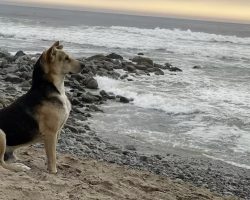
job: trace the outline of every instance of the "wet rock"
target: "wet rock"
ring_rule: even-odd
[[[171,67],[169,70],[169,71],[174,72],[182,72],[182,70],[180,68],[176,67]]]
[[[8,60],[11,56],[11,54],[4,50],[0,49],[0,58],[6,58]]]
[[[83,93],[81,96],[81,100],[84,102],[88,103],[92,103],[97,101],[100,99],[90,93]]]
[[[19,50],[14,56],[15,59],[22,56],[27,55],[21,50]]]
[[[132,151],[136,151],[136,147],[133,145],[127,145],[126,144],[125,149]]]
[[[87,58],[86,60],[88,61],[95,60],[105,60],[108,58],[102,54],[98,54]]]
[[[121,76],[120,79],[124,79],[128,77],[128,74],[125,74]]]
[[[134,66],[130,65],[127,66],[127,71],[131,73],[134,73],[136,69],[135,68]]]
[[[165,65],[162,65],[154,63],[154,67],[157,68],[165,70],[170,68],[169,67]],[[168,63],[167,62],[167,64],[168,64]]]
[[[89,89],[98,89],[98,84],[96,80],[92,77],[87,77],[84,81],[85,86]]]
[[[141,52],[140,52],[136,55],[143,56],[145,54]]]
[[[97,112],[103,112],[101,113],[105,112],[103,110],[99,108],[95,105],[91,104],[93,105],[89,105],[88,109],[90,110],[88,111]]]
[[[199,69],[203,68],[199,65],[195,65],[194,67],[193,65],[193,69]]]
[[[169,63],[165,63],[164,67],[166,68],[164,69],[170,69],[172,66],[173,65]]]
[[[123,57],[115,53],[112,53],[106,56],[108,58],[114,59],[118,59],[123,60]]]
[[[7,74],[7,75],[4,79],[5,81],[10,82],[15,84],[23,82],[23,81],[24,80],[19,77],[13,74]]]
[[[144,70],[142,71],[147,70],[148,67],[144,65],[140,64],[139,65],[135,65],[135,68],[139,70]]]
[[[103,98],[110,99],[115,99],[115,94],[111,93],[107,93],[106,91],[102,90],[101,89],[100,94]]]
[[[164,75],[164,73],[161,69],[157,69],[157,72],[156,70],[155,75]]]
[[[120,102],[125,103],[129,103],[131,101],[127,98],[122,96],[119,96],[119,98]]]
[[[146,57],[137,56],[133,58],[132,61],[135,62],[140,65],[141,64],[152,66],[153,66],[153,61],[151,59]]]

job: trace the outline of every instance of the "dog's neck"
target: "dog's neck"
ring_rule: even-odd
[[[63,75],[61,76],[54,76],[53,79],[53,84],[57,89],[60,93],[61,95],[65,95],[65,91],[64,82],[65,76]]]
[[[32,84],[31,91],[39,91],[42,95],[47,96],[51,95],[52,93],[63,94],[61,95],[65,94],[64,83],[64,76],[58,77],[56,78],[55,76],[50,77],[50,79],[48,79],[48,78],[44,71],[43,67],[42,56],[38,59],[38,60],[34,66],[34,68],[32,80]]]

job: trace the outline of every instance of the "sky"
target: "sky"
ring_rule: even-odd
[[[178,17],[182,18],[201,19],[220,21],[239,22],[243,22],[250,23],[250,0],[41,0],[37,1],[33,0],[0,0],[0,2],[11,3],[22,5],[43,6],[50,7],[73,8],[86,10],[90,9],[91,10],[106,11],[111,12],[136,14],[141,15],[164,16]]]

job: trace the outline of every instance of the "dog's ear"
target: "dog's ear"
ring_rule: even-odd
[[[53,46],[49,48],[46,53],[47,62],[52,62],[54,59],[56,55],[56,48]]]
[[[57,41],[51,46],[53,47],[57,47],[61,44],[59,43],[61,42]]]
[[[59,49],[63,49],[63,45],[60,45],[55,48]]]

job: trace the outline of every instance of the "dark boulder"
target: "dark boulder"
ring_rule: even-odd
[[[120,100],[120,102],[125,103],[129,103],[131,101],[127,98],[122,96],[118,96]]]
[[[84,102],[88,103],[92,103],[98,101],[99,99],[99,98],[90,93],[83,93],[81,96],[81,100]]]
[[[12,74],[8,74],[4,79],[5,81],[10,82],[15,84],[23,82],[23,79],[22,79],[18,76]]]
[[[108,58],[102,54],[98,54],[87,58],[86,59],[87,61],[96,60],[105,60]]]
[[[139,70],[144,70],[142,71],[147,70],[148,67],[146,65],[138,64],[139,65],[135,65],[135,68]]]
[[[114,94],[109,92],[108,94],[106,91],[102,90],[101,89],[100,94],[101,96],[106,99],[115,99],[115,95]]]
[[[145,54],[141,52],[140,52],[136,55],[143,56]]]
[[[171,67],[169,70],[169,71],[174,72],[182,72],[182,70],[180,68],[176,67]]]
[[[110,54],[105,57],[112,59],[116,59],[123,60],[123,57],[115,53],[112,53]]]
[[[153,66],[153,61],[151,59],[146,57],[137,56],[133,58],[132,61],[138,64],[142,64],[146,65]]]
[[[127,71],[133,73],[137,70],[136,69],[133,65],[128,65],[127,67]]]
[[[155,75],[164,75],[164,73],[161,69],[157,69],[157,72],[156,70]]]
[[[197,66],[193,66],[193,69],[199,69],[203,68],[199,65],[195,65]]]
[[[15,59],[22,56],[26,55],[23,51],[19,50],[15,55],[14,57]]]
[[[122,80],[128,77],[128,74],[125,74],[121,76],[120,79],[122,79]]]
[[[92,77],[91,77],[86,80],[85,81],[85,86],[89,89],[98,89],[98,84],[96,80]]]
[[[11,58],[11,54],[4,50],[1,50],[0,48],[0,58],[7,58],[7,60],[10,56]]]

